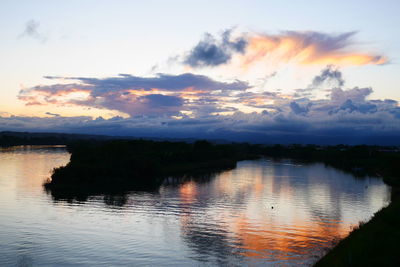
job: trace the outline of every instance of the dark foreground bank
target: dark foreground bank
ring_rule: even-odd
[[[368,222],[364,224],[360,224],[358,228],[351,232],[349,236],[344,239],[326,255],[315,264],[315,266],[400,266],[400,249],[399,245],[400,235],[400,199],[394,199],[388,207],[384,208],[375,214],[373,218]]]

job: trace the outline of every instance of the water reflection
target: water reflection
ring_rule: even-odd
[[[185,191],[193,190],[193,183],[199,184],[203,184],[208,182],[224,171],[214,171],[214,172],[192,175],[188,175],[176,177],[167,177],[159,186],[153,187],[145,187],[141,188],[135,187],[135,191],[112,189],[107,189],[103,188],[99,189],[93,188],[92,190],[72,191],[56,189],[49,189],[43,186],[43,190],[49,195],[50,195],[55,202],[61,201],[65,201],[69,203],[75,203],[73,202],[83,203],[91,199],[103,200],[106,205],[124,206],[128,201],[128,195],[134,194],[136,192],[147,192],[157,194],[162,184],[165,187],[174,187],[179,188],[183,199],[186,193]],[[188,192],[190,195],[194,193]]]
[[[178,190],[181,203],[185,204],[181,220],[181,228],[190,246],[194,247],[199,255],[206,256],[216,253],[241,255],[256,262],[261,263],[266,260],[276,263],[288,262],[309,263],[319,255],[334,242],[348,233],[352,226],[360,220],[364,220],[368,209],[381,207],[388,199],[376,197],[388,194],[387,189],[379,187],[380,181],[373,178],[357,180],[347,174],[320,164],[303,165],[261,161],[255,162],[241,162],[236,170],[221,174],[207,185],[202,185],[192,182],[180,186]],[[219,243],[229,240],[221,249]],[[224,259],[224,255],[218,255],[217,259]],[[207,199],[204,206],[201,199]],[[222,213],[216,217],[215,211]],[[220,203],[220,196],[225,200]],[[204,209],[199,215],[200,208]],[[215,237],[220,242],[215,242]],[[218,248],[213,248],[216,243]]]
[[[37,150],[9,150],[0,152],[0,228],[0,245],[0,266],[13,266],[20,264],[39,266],[70,265],[96,266],[123,265],[161,265],[182,266],[203,264],[236,266],[249,265],[309,265],[339,238],[345,236],[360,220],[366,220],[389,200],[389,188],[379,179],[372,178],[356,179],[349,174],[318,164],[303,165],[289,161],[264,160],[239,162],[237,169],[198,177],[168,178],[156,192],[111,192],[107,194],[84,194],[80,196],[60,196],[43,193],[42,183],[49,175],[51,169],[68,161],[70,155],[58,148],[41,148]]]

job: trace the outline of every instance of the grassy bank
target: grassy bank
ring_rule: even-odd
[[[400,248],[399,244],[400,236],[400,198],[395,198],[388,207],[384,208],[375,214],[373,218],[368,222],[359,226],[359,228],[351,232],[349,236],[344,239],[326,255],[314,265],[318,267],[325,266],[400,266]]]

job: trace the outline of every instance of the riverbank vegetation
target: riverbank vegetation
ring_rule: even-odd
[[[353,146],[339,145],[335,146],[295,145],[286,146],[278,145],[266,146],[263,149],[263,155],[278,158],[288,158],[303,162],[322,162],[330,166],[352,173],[353,175],[361,177],[366,176],[378,176],[383,178],[386,183],[392,186],[400,186],[400,151],[398,147],[367,146],[368,145]]]
[[[71,158],[68,164],[54,170],[50,181],[45,184],[46,189],[61,191],[95,191],[100,192],[114,190],[149,190],[156,189],[162,182],[165,177],[170,176],[205,173],[234,168],[238,160],[256,158],[257,154],[253,152],[254,148],[249,145],[219,145],[204,141],[198,141],[194,143],[174,142],[160,142],[144,140],[121,140],[117,141],[93,142],[80,142],[69,145],[68,149],[71,153]]]
[[[375,214],[373,218],[369,222],[360,224],[358,228],[352,231],[349,236],[344,239],[321,259],[315,265],[316,267],[327,266],[400,266],[400,249],[398,245],[400,238],[400,201],[396,197],[388,207],[384,208]]]

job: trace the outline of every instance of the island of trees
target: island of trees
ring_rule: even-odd
[[[68,146],[71,156],[70,162],[65,166],[54,169],[51,179],[44,185],[47,189],[60,192],[77,192],[100,193],[127,190],[155,190],[160,186],[164,178],[170,176],[181,176],[187,174],[196,174],[207,173],[234,168],[239,160],[254,158],[258,157],[254,147],[246,144],[227,145],[223,144],[213,144],[207,141],[197,141],[193,143],[177,142],[159,142],[147,140],[113,140],[109,141],[77,142]]]

